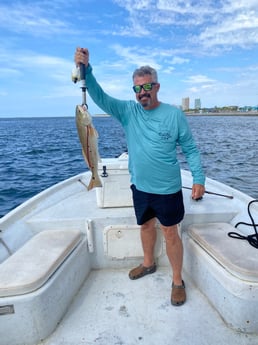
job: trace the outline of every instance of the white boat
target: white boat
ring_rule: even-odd
[[[217,344],[258,345],[258,251],[245,240],[239,240],[228,236],[228,232],[237,232],[246,237],[254,232],[254,228],[243,224],[235,225],[240,222],[251,223],[248,206],[254,220],[258,223],[258,206],[252,198],[237,190],[208,178],[205,185],[208,192],[199,202],[191,200],[189,189],[183,188],[186,214],[180,228],[184,246],[184,268],[183,275],[187,290],[187,302],[181,307],[170,306],[171,270],[165,252],[165,244],[157,223],[158,237],[155,251],[158,268],[157,272],[135,281],[128,279],[128,270],[142,262],[142,250],[132,204],[126,154],[117,158],[103,159],[99,168],[102,175],[103,187],[87,191],[91,173],[85,172],[55,185],[27,201],[0,219],[0,342],[4,345],[80,345],[85,344],[122,345],[169,345],[173,344],[186,345],[213,345]],[[188,171],[182,170],[183,187],[191,187],[192,177]]]

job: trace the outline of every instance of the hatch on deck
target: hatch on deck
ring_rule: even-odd
[[[104,251],[105,255],[114,259],[137,258],[143,257],[143,251],[141,243],[140,234],[140,226],[136,225],[126,225],[111,225],[104,228],[103,237]],[[164,241],[161,232],[157,226],[157,238],[155,250],[155,258],[160,257],[164,252]]]

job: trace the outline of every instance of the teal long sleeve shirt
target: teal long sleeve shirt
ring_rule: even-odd
[[[129,161],[129,171],[131,175],[131,183],[135,185],[137,189],[148,193],[161,194],[168,194],[175,193],[182,188],[181,176],[179,163],[177,159],[177,145],[180,145],[189,165],[193,178],[193,183],[204,185],[205,177],[202,169],[200,155],[193,138],[185,115],[182,111],[175,107],[168,104],[162,103],[156,108],[151,110],[146,110],[138,103],[134,101],[125,101],[114,98],[105,93],[94,77],[90,64],[86,70],[86,83],[89,94],[94,102],[105,112],[116,118],[120,122],[124,129],[128,147]]]

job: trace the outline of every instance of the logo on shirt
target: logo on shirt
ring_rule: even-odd
[[[167,132],[163,131],[165,132],[159,132],[159,137],[160,135],[161,140],[166,141],[167,141],[171,138],[171,134],[170,133],[166,131]]]

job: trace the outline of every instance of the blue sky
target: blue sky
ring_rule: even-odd
[[[258,105],[258,0],[186,0],[182,1],[166,0],[50,0],[36,0],[6,1],[0,0],[0,117],[33,116],[73,116],[76,104],[81,103],[81,91],[78,84],[71,83],[71,72],[75,47],[79,46],[88,47],[95,76],[106,92],[120,99],[134,99],[131,76],[135,68],[148,64],[157,69],[161,86],[159,100],[179,106],[183,97],[190,97],[192,107],[196,98],[201,98],[202,106],[207,107],[230,105]],[[102,113],[91,101],[88,96],[89,111],[93,114]]]

